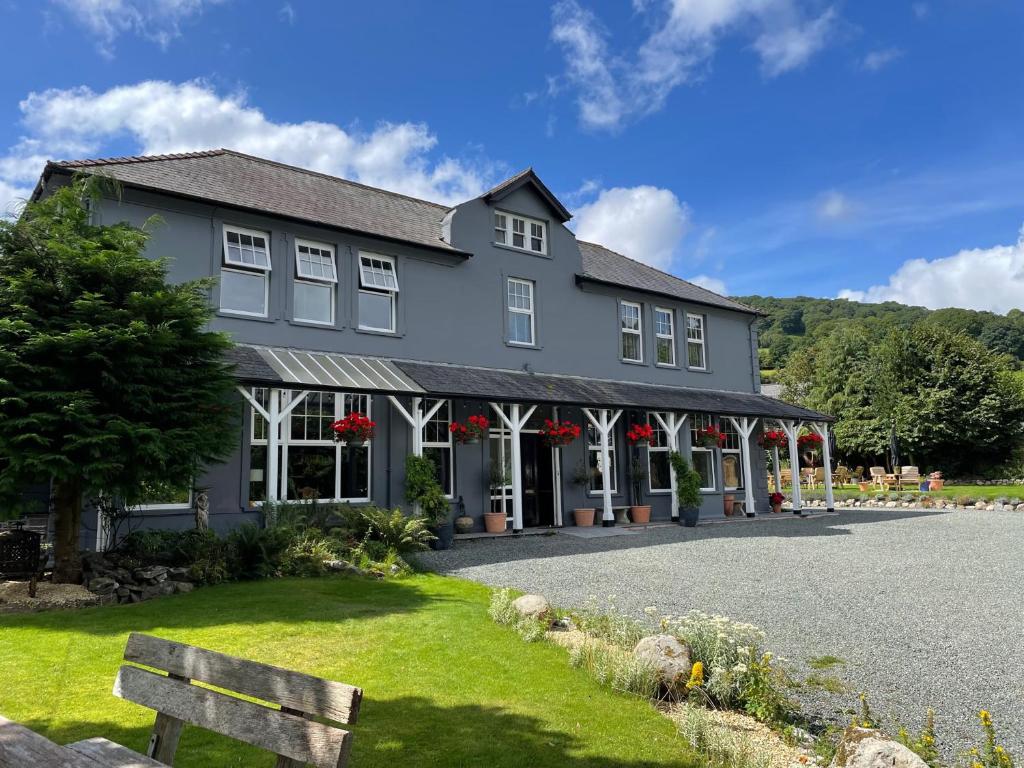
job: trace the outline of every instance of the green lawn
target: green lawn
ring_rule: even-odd
[[[953,500],[963,497],[969,497],[975,500],[985,500],[990,501],[1000,498],[1016,498],[1024,500],[1024,486],[945,485],[942,491],[930,491],[922,493],[916,490],[906,489],[899,491],[891,489],[889,493],[908,494],[915,496],[925,496]],[[880,491],[874,486],[866,492],[861,492],[857,487],[848,485],[843,487],[835,486],[833,495],[838,499],[860,499],[863,495],[872,498]],[[802,496],[807,499],[817,499],[824,498],[824,492],[821,488],[813,490],[803,490]],[[788,498],[788,487],[785,490]]]
[[[386,583],[352,578],[296,579],[230,584],[140,604],[0,618],[0,713],[63,743],[101,735],[143,752],[154,714],[109,693],[129,631],[144,632],[361,686],[365,695],[359,722],[354,725],[353,765],[359,768],[409,766],[557,766],[561,768],[699,766],[671,725],[644,701],[602,689],[583,672],[569,667],[565,650],[548,643],[525,644],[513,631],[493,624],[487,616],[488,590],[478,584],[434,575],[419,575]],[[176,766],[271,766],[274,760],[268,754],[196,729],[185,729]]]

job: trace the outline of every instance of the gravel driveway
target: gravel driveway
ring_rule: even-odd
[[[875,712],[919,728],[927,706],[935,709],[940,740],[958,751],[977,736],[977,710],[989,708],[1006,745],[1019,759],[1024,756],[1024,512],[847,510],[833,516],[757,520],[687,529],[675,526],[654,528],[635,534],[585,540],[565,535],[460,542],[454,550],[422,554],[422,562],[431,568],[497,586],[509,586],[540,593],[565,606],[584,604],[590,596],[615,596],[620,609],[641,616],[645,606],[656,606],[661,613],[680,614],[694,608],[755,623],[768,633],[768,646],[806,673],[806,659],[831,654],[846,661],[819,674],[842,678],[850,692],[833,696],[816,689],[802,689],[799,696],[809,711],[822,711],[827,700],[840,707],[854,707],[858,690],[866,690]]]

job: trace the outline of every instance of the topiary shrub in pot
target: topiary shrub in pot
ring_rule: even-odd
[[[407,501],[415,506],[436,538],[430,545],[435,549],[449,549],[454,539],[454,531],[450,504],[436,478],[435,464],[429,457],[410,455],[406,459],[405,495]]]
[[[701,501],[700,489],[703,484],[700,475],[680,453],[672,451],[669,456],[673,471],[676,477],[676,501],[679,507],[680,520],[685,527],[694,527],[698,520]]]

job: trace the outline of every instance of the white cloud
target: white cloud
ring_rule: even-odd
[[[905,261],[884,285],[876,285],[863,290],[841,290],[838,297],[871,303],[893,301],[932,308],[957,307],[1005,313],[1012,308],[1021,306],[1021,297],[1024,293],[1024,226],[1017,241],[1014,245],[999,245],[986,249],[963,250],[952,256],[929,261],[922,258]]]
[[[892,47],[869,52],[861,62],[861,68],[866,71],[874,73],[879,71],[898,59],[903,56],[903,50]]]
[[[225,147],[444,203],[460,202],[480,194],[495,169],[484,160],[463,160],[437,155],[437,138],[424,123],[382,123],[370,132],[348,131],[333,123],[310,121],[295,123],[273,122],[258,108],[248,104],[244,93],[222,95],[201,80],[182,83],[148,81],[97,92],[85,87],[32,93],[20,103],[26,135],[0,159],[0,184],[21,188],[34,184],[47,159],[109,155],[111,144],[129,139],[134,154],[156,154]],[[119,143],[116,154],[125,154]]]
[[[822,195],[819,201],[817,211],[819,218],[826,220],[839,220],[847,217],[851,214],[853,206],[850,200],[843,194],[835,190],[831,190]]]
[[[689,282],[693,283],[715,293],[722,295],[728,295],[726,284],[720,279],[703,274],[688,278]]]
[[[286,2],[279,10],[279,17],[281,21],[290,25],[294,23],[296,16],[296,12],[293,6],[290,2]]]
[[[201,14],[205,6],[215,4],[223,0],[52,0],[95,37],[98,49],[105,56],[112,56],[116,39],[123,33],[133,33],[157,43],[162,48],[166,48],[172,40],[181,35],[181,24],[190,18]]]
[[[562,47],[566,62],[566,79],[576,90],[581,122],[588,128],[614,130],[628,120],[659,110],[674,88],[698,78],[712,57],[722,37],[733,33],[753,36],[753,48],[760,56],[762,72],[772,78],[801,66],[825,46],[837,22],[837,13],[831,6],[816,16],[809,16],[800,8],[800,0],[669,0],[655,9],[653,2],[634,2],[634,9],[653,29],[631,58],[614,55],[609,49],[609,33],[595,15],[574,0],[561,0],[554,5],[552,39]]]
[[[930,15],[930,6],[925,2],[915,2],[912,6],[913,13],[917,19],[922,20],[926,18]]]
[[[575,212],[576,234],[582,240],[596,242],[632,258],[666,271],[671,267],[676,251],[687,229],[690,215],[689,208],[669,190],[650,186],[638,186],[630,188],[614,188],[603,190],[593,202],[581,207]]]

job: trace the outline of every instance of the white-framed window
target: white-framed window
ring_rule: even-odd
[[[491,503],[490,512],[503,512],[507,519],[511,519],[513,504],[512,468],[512,442],[511,433],[505,428],[501,422],[497,422],[497,426],[492,425],[489,434],[489,454],[490,458],[489,477],[490,497]]]
[[[674,322],[674,310],[654,307],[654,316],[656,347],[656,362],[658,365],[675,366],[676,360]]]
[[[744,487],[744,483],[741,450],[741,436],[728,419],[720,419],[720,429],[726,439],[722,446],[722,458],[723,488],[727,491],[733,491]]]
[[[715,456],[714,449],[704,447],[698,443],[698,433],[714,423],[709,414],[692,413],[689,417],[691,445],[691,459],[693,467],[701,477],[702,484],[701,491],[716,491],[715,464]]]
[[[451,400],[444,400],[442,405],[424,426],[422,435],[423,455],[433,460],[437,474],[437,479],[447,497],[452,497],[454,482],[454,466],[451,434],[450,430],[451,416]],[[422,405],[426,413],[439,401],[426,399]]]
[[[601,441],[600,432],[592,425],[588,423],[587,427],[588,459],[588,467],[590,471],[590,481],[589,490],[593,495],[603,492],[603,482],[601,458]],[[615,433],[614,428],[608,436],[609,446],[611,489],[612,494],[617,493],[617,457]]]
[[[335,296],[337,280],[337,273],[334,250],[331,246],[297,239],[295,243],[296,253],[296,268],[294,286],[294,303],[293,316],[295,320],[326,325],[333,325],[335,320]]]
[[[330,426],[332,422],[354,412],[370,415],[371,401],[370,395],[310,390],[284,421],[281,428],[279,464],[283,482],[280,498],[291,500],[348,501],[352,502],[369,501],[371,462],[370,442],[358,447],[352,447],[334,441]],[[267,439],[267,421],[254,409],[250,408],[251,420],[249,497],[251,502],[260,502],[266,499]],[[264,388],[253,388],[252,395],[264,408],[268,401],[268,391]],[[286,389],[282,398],[282,407],[287,407],[297,392]]]
[[[547,250],[546,223],[538,220],[505,212],[495,211],[494,219],[495,243],[535,253],[546,254]]]
[[[642,309],[640,304],[631,302],[620,301],[621,358],[625,361],[638,362],[643,362],[642,325]]]
[[[191,480],[178,483],[156,483],[148,484],[143,487],[142,494],[136,505],[139,510],[165,510],[191,508],[193,501],[193,489]]]
[[[507,278],[507,311],[508,341],[512,344],[533,346],[535,342],[535,323],[534,282],[517,278]]]
[[[361,329],[395,333],[396,323],[396,300],[399,289],[398,280],[394,258],[389,256],[360,252],[360,284],[358,308],[358,324]]]
[[[707,365],[706,356],[705,329],[705,318],[701,315],[686,314],[687,344],[687,364],[689,368],[696,370],[706,370]]]
[[[220,310],[228,313],[251,316],[266,317],[268,313],[269,293],[269,274],[271,270],[270,241],[268,233],[226,225],[223,229],[223,256],[220,274]]]
[[[671,481],[670,477],[671,467],[669,459],[670,448],[667,434],[653,413],[647,413],[647,423],[652,427],[653,435],[647,446],[648,472],[649,489],[652,493],[667,492],[671,491]],[[668,413],[662,413],[662,417],[667,421]]]

